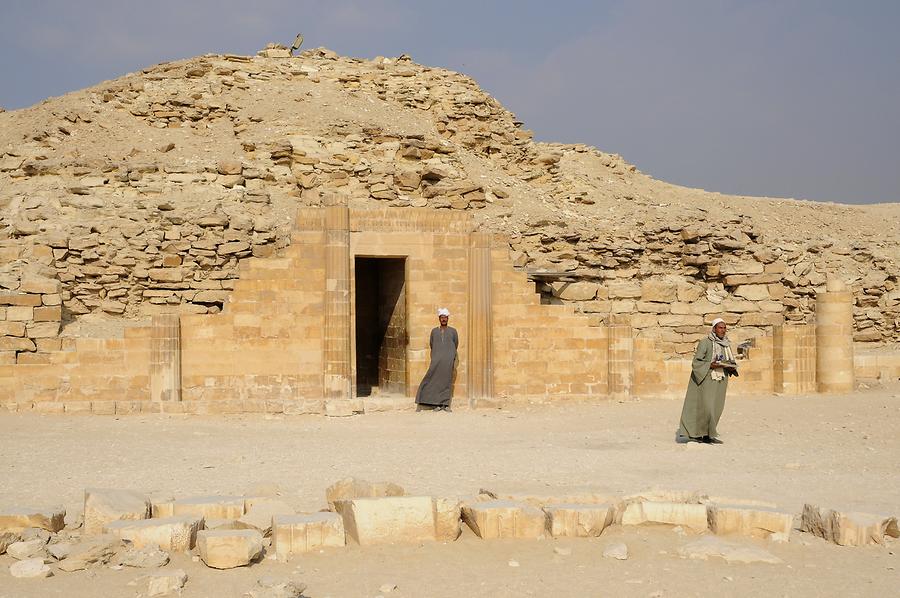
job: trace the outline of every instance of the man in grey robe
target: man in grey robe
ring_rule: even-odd
[[[437,311],[440,326],[432,329],[429,342],[431,350],[431,363],[417,391],[416,402],[419,410],[426,409],[441,411],[449,411],[450,407],[453,373],[459,341],[456,329],[448,326],[449,318],[449,309],[442,308]]]
[[[708,336],[700,340],[692,364],[692,371],[682,411],[680,425],[676,441],[680,443],[693,442],[701,442],[711,444],[722,444],[718,438],[717,425],[723,412],[729,376],[737,376],[737,366],[726,333],[727,327],[723,319],[716,319]]]

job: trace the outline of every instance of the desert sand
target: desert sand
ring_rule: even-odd
[[[78,518],[85,486],[132,488],[159,497],[245,493],[277,488],[281,499],[302,512],[325,508],[324,487],[346,476],[397,482],[412,494],[470,497],[483,488],[501,493],[563,496],[590,493],[618,496],[655,490],[696,491],[712,496],[771,503],[798,515],[805,501],[831,508],[900,515],[900,483],[895,460],[900,451],[900,386],[894,384],[840,396],[768,397],[729,400],[721,426],[723,446],[674,443],[681,401],[644,401],[522,406],[513,409],[443,413],[392,412],[345,418],[309,416],[164,416],[85,417],[26,414],[0,414],[0,460],[5,466],[0,505],[66,505],[72,523]],[[481,541],[466,528],[458,542],[398,546],[337,548],[280,563],[271,559],[230,571],[214,571],[184,555],[174,555],[166,569],[183,567],[190,577],[182,596],[240,596],[265,576],[305,582],[308,597],[585,596],[887,596],[895,592],[900,578],[896,539],[883,546],[841,547],[795,530],[787,544],[739,537],[728,540],[765,549],[782,560],[781,565],[681,559],[677,549],[698,539],[697,534],[664,526],[634,527],[612,526],[598,538],[533,541]],[[146,596],[145,570],[102,567],[38,580],[13,579],[8,572],[12,557],[0,555],[0,596]],[[601,557],[606,546],[621,541],[628,546],[630,557],[624,562]],[[397,588],[384,594],[384,584]]]

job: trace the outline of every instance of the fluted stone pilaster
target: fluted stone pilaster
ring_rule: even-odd
[[[150,390],[151,400],[169,402],[181,400],[181,360],[180,317],[176,314],[160,314],[152,317],[151,329]]]
[[[480,400],[489,399],[493,397],[493,349],[492,342],[493,334],[492,311],[492,265],[491,250],[492,238],[489,233],[474,232],[470,236],[469,270],[468,325],[468,359],[467,366],[468,378],[467,385],[470,403]]]

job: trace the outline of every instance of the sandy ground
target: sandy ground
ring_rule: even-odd
[[[673,440],[681,402],[656,401],[525,407],[509,410],[442,413],[382,413],[350,418],[233,416],[223,417],[132,416],[119,418],[0,414],[0,505],[65,505],[71,513],[79,513],[83,489],[90,486],[133,488],[159,496],[245,493],[262,484],[278,484],[283,499],[302,511],[323,508],[325,487],[346,475],[397,482],[414,494],[470,496],[483,487],[499,491],[561,495],[589,492],[619,495],[656,489],[700,491],[706,494],[771,502],[798,514],[804,502],[861,511],[900,515],[900,386],[871,389],[845,396],[781,397],[730,400],[721,424],[724,446],[676,445]],[[266,575],[308,583],[307,597],[377,596],[383,583],[398,585],[388,598],[419,596],[700,596],[880,596],[895,595],[900,583],[898,541],[885,547],[841,548],[797,532],[786,545],[743,539],[737,541],[762,547],[784,560],[781,565],[731,563],[680,559],[677,548],[697,538],[662,528],[612,528],[593,540],[480,541],[467,530],[457,543],[336,549],[279,564],[271,559],[241,570],[212,571],[182,554],[166,568],[184,567],[190,577],[183,596],[239,596]],[[0,596],[135,596],[146,591],[146,582],[126,585],[146,571],[97,569],[40,580],[13,580],[7,571],[12,557],[0,556]],[[626,542],[632,555],[626,562],[603,559],[602,549],[618,539]],[[555,554],[555,547],[572,548],[571,555]]]

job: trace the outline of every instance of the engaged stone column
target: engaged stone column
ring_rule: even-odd
[[[468,319],[467,345],[468,349],[468,359],[467,368],[468,376],[467,385],[470,404],[485,399],[491,399],[493,395],[492,332],[492,259],[491,254],[492,236],[488,233],[473,232],[470,237]]]
[[[181,358],[180,335],[180,317],[176,314],[153,315],[151,323],[150,396],[152,401],[181,401]]]
[[[325,252],[326,274],[324,348],[324,398],[329,399],[351,399],[351,341],[350,336],[351,324],[350,288],[349,209],[346,205],[333,205],[325,208]]]
[[[619,321],[612,319],[609,326],[608,377],[609,394],[614,399],[626,399],[632,397],[634,348],[633,330],[629,322]]]
[[[848,392],[854,389],[854,377],[852,295],[844,283],[836,279],[829,279],[826,284],[826,292],[817,294],[816,299],[816,372],[818,392]]]

